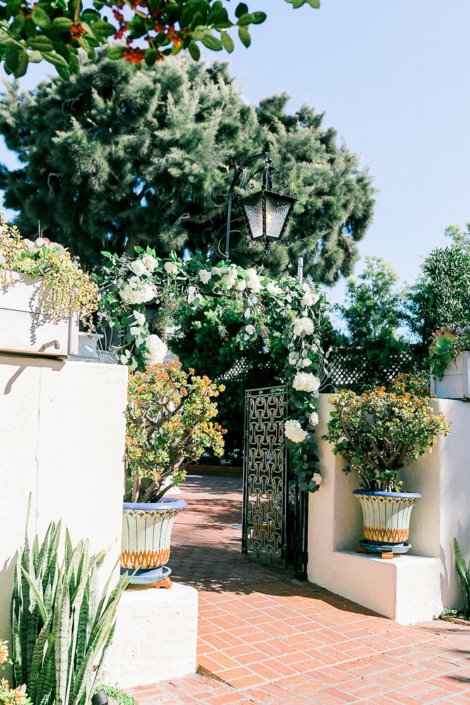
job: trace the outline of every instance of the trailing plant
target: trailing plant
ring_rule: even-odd
[[[11,689],[7,680],[1,677],[0,682],[0,705],[30,705],[31,701],[27,694],[25,685],[18,686],[14,689]],[[0,669],[4,668],[8,665],[13,665],[9,655],[8,642],[0,640]]]
[[[99,592],[99,571],[105,556],[104,551],[96,556],[90,555],[89,541],[81,541],[74,549],[67,531],[65,539],[65,554],[63,560],[59,560],[58,550],[62,524],[51,524],[41,545],[36,535],[31,548],[26,534],[25,545],[17,562],[11,607],[12,651],[15,684],[26,683],[31,702],[36,705],[87,705],[100,678],[103,662],[114,632],[117,606],[129,579],[124,575],[109,593],[112,573],[101,594]]]
[[[149,367],[143,372],[135,372],[129,376],[127,415],[126,448],[126,500],[134,502],[157,502],[173,486],[180,484],[185,478],[185,467],[198,459],[208,448],[217,456],[221,456],[224,450],[223,429],[211,420],[217,415],[217,405],[214,400],[225,387],[211,383],[207,376],[197,377],[191,368],[188,373],[181,369],[181,363],[176,361],[166,365],[159,364]]]
[[[316,491],[320,485],[314,478],[317,469],[316,443],[314,437],[314,428],[318,421],[316,398],[319,394],[324,361],[321,340],[329,306],[324,295],[318,286],[286,276],[276,280],[264,275],[253,268],[245,269],[225,260],[212,267],[201,255],[180,260],[174,252],[166,261],[157,257],[154,249],[136,247],[137,259],[103,253],[110,260],[99,279],[101,292],[100,317],[102,322],[117,330],[119,339],[114,348],[122,364],[128,364],[132,370],[163,362],[167,348],[156,335],[151,333],[150,326],[161,326],[173,317],[181,306],[189,314],[200,310],[206,299],[217,299],[222,303],[236,300],[241,309],[239,335],[242,341],[251,342],[268,337],[268,326],[273,318],[282,330],[280,344],[284,346],[285,357],[282,382],[289,386],[289,421],[296,421],[304,433],[290,437],[286,426],[286,442],[291,451],[290,460],[302,490]],[[154,308],[152,318],[146,306]]]
[[[14,285],[16,280],[12,273],[18,273],[33,278],[42,278],[35,297],[42,313],[49,315],[54,322],[70,316],[72,311],[80,316],[83,323],[90,328],[92,315],[98,306],[98,287],[79,266],[77,260],[60,244],[51,242],[46,238],[37,238],[35,242],[22,238],[17,228],[4,223],[0,239],[0,285],[4,288]]]
[[[441,435],[448,436],[451,424],[446,422],[442,413],[434,413],[429,404],[430,398],[426,380],[402,374],[387,387],[379,387],[366,391],[359,398],[352,390],[343,390],[329,399],[335,409],[327,426],[329,432],[321,438],[334,444],[333,452],[347,460],[343,471],[347,474],[353,471],[359,476],[361,488],[372,491],[400,491],[402,483],[397,481],[397,474],[407,461],[415,461],[425,456]]]
[[[470,350],[470,327],[460,330],[456,328],[451,329],[443,325],[441,328],[433,333],[433,340],[429,349],[429,357],[431,364],[433,374],[441,380],[449,363],[454,362],[461,352]]]

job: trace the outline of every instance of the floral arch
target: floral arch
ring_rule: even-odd
[[[200,255],[186,259],[178,258],[174,252],[166,259],[159,259],[151,248],[144,249],[136,247],[136,258],[103,253],[109,261],[99,278],[100,292],[100,318],[118,333],[116,345],[111,346],[121,362],[134,370],[163,362],[167,349],[159,337],[151,332],[145,309],[151,305],[158,309],[162,323],[169,319],[179,306],[185,306],[188,310],[197,311],[206,298],[235,299],[240,303],[243,321],[239,334],[247,340],[262,336],[266,320],[266,311],[283,323],[286,353],[285,380],[289,388],[289,417],[285,424],[285,434],[292,465],[298,476],[300,489],[312,492],[318,490],[321,478],[317,468],[318,461],[314,433],[318,420],[316,399],[319,395],[320,379],[324,363],[321,345],[321,332],[329,306],[319,287],[292,277],[283,277],[278,281],[258,274],[254,268],[245,269],[225,260],[210,268]]]

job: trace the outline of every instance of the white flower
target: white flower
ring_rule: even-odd
[[[176,263],[174,262],[167,262],[164,264],[164,268],[168,274],[176,274],[178,271],[178,267]]]
[[[275,282],[269,282],[266,287],[267,291],[272,294],[277,295],[282,294],[282,288],[278,286]]]
[[[139,277],[143,275],[148,275],[148,271],[144,264],[141,260],[135,260],[134,262],[130,263],[130,268],[134,273],[135,275]]]
[[[248,276],[248,280],[247,284],[248,288],[252,290],[255,294],[261,290],[261,283],[258,276],[257,272],[254,268],[250,268],[245,271]]]
[[[122,288],[120,292],[121,299],[126,303],[130,305],[135,304],[141,304],[150,301],[155,298],[156,294],[152,286],[147,283],[134,287],[127,282]]]
[[[221,276],[225,274],[230,270],[226,267],[212,267],[211,272],[212,276]]]
[[[148,352],[143,354],[148,365],[162,364],[168,351],[167,346],[157,335],[153,334],[146,338],[145,342]]]
[[[138,325],[144,325],[146,321],[146,319],[145,314],[142,313],[134,309],[133,314],[134,318]]]
[[[142,260],[147,269],[151,272],[152,272],[157,268],[158,264],[158,262],[156,258],[149,254],[144,254],[142,258]]]
[[[236,283],[238,278],[238,272],[236,268],[231,268],[228,273],[222,277],[221,282],[227,285],[227,289],[231,289]]]
[[[317,412],[315,411],[316,412],[312,412],[309,417],[309,423],[314,426],[318,425],[319,421],[319,417]]]
[[[320,485],[322,481],[322,475],[319,473],[314,473],[312,477],[312,479],[317,483],[315,484]]]
[[[255,333],[255,329],[253,325],[247,325],[245,328],[246,333],[251,336]]]
[[[295,336],[300,336],[304,331],[308,335],[312,335],[314,331],[314,323],[310,318],[306,317],[301,317],[303,318],[298,318],[294,319],[293,326],[293,331]]]
[[[301,301],[302,306],[306,307],[308,306],[312,306],[317,303],[319,299],[319,295],[314,293],[310,291],[309,291],[304,294],[304,295]]]
[[[284,431],[287,438],[295,443],[300,443],[304,441],[308,434],[303,430],[299,421],[297,420],[287,420],[284,425],[285,426]]]
[[[199,271],[199,276],[200,280],[203,284],[207,284],[212,277],[212,273],[204,269]]]
[[[302,360],[302,367],[309,367],[312,363],[312,361],[308,358],[306,358]]]
[[[26,238],[23,241],[24,244],[29,248],[33,247],[35,246],[33,241],[30,240]]]
[[[122,300],[126,303],[131,304],[129,303],[134,303],[133,299],[134,297],[134,290],[130,284],[126,283],[122,288],[119,293]]]
[[[40,248],[46,245],[46,240],[43,238],[37,238],[35,242],[35,245],[39,248]]]
[[[137,326],[131,326],[129,330],[130,330],[130,333],[134,336],[138,336],[140,333],[140,328]]]
[[[0,265],[4,264],[6,262],[6,258],[1,254],[0,255]]]
[[[320,381],[318,377],[311,373],[303,372],[298,372],[295,376],[293,383],[293,387],[298,391],[315,392],[319,389],[320,385]]]
[[[236,288],[239,291],[244,291],[246,287],[247,284],[245,279],[243,279],[237,283]]]
[[[294,358],[289,358],[289,364],[294,365],[296,364],[296,359]]]

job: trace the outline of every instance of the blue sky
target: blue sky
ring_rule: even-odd
[[[468,49],[468,31],[470,27],[470,0],[454,0],[445,3],[434,0],[323,0],[320,11],[306,6],[296,10],[282,0],[245,0],[251,10],[265,10],[269,17],[263,25],[252,27],[252,46],[247,50],[237,40],[235,52],[230,57],[232,75],[239,77],[247,100],[253,101],[285,90],[291,94],[290,110],[295,110],[305,101],[326,113],[325,124],[334,126],[350,147],[361,154],[363,164],[369,165],[379,191],[373,224],[360,245],[361,259],[355,272],[360,274],[365,256],[376,255],[393,263],[402,279],[413,282],[425,255],[435,247],[445,245],[444,228],[451,223],[465,224],[470,218],[469,172],[470,168],[470,59]],[[19,82],[30,89],[48,72],[55,73],[41,64]],[[12,165],[16,162],[4,147],[0,150],[0,161]],[[334,301],[342,300],[344,287],[339,286],[331,294]]]

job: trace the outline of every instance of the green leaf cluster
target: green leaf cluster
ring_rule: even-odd
[[[323,116],[306,105],[292,115],[287,112],[288,94],[263,99],[258,105],[247,105],[226,64],[202,65],[180,56],[139,71],[124,62],[109,62],[103,54],[96,63],[83,58],[80,75],[67,82],[58,79],[42,82],[38,91],[18,93],[14,86],[8,87],[0,108],[0,133],[22,161],[22,169],[3,170],[0,181],[5,191],[5,206],[20,213],[16,221],[24,234],[36,232],[38,219],[46,237],[70,248],[88,270],[102,265],[101,251],[134,254],[134,246],[153,247],[161,258],[174,250],[181,256],[185,251],[215,262],[227,215],[225,197],[233,171],[250,155],[269,150],[276,166],[287,173],[299,197],[284,242],[271,248],[266,256],[263,246],[251,245],[243,224],[235,223],[230,258],[242,267],[256,266],[271,277],[296,272],[298,256],[304,256],[305,276],[330,284],[351,273],[358,256],[358,246],[371,221],[374,203],[372,181],[366,169],[359,168],[359,157],[338,141],[335,129],[322,127]],[[242,215],[236,206],[233,218]]]
[[[89,541],[81,541],[74,549],[67,531],[65,539],[65,554],[63,560],[58,559],[61,524],[51,523],[41,544],[36,536],[31,547],[26,533],[25,544],[17,562],[11,606],[12,655],[16,685],[26,684],[31,703],[38,705],[51,705],[58,703],[73,705],[88,703],[99,680],[105,655],[114,633],[117,606],[129,579],[124,575],[109,593],[111,575],[101,593],[99,589],[99,571],[106,554],[90,555]]]

